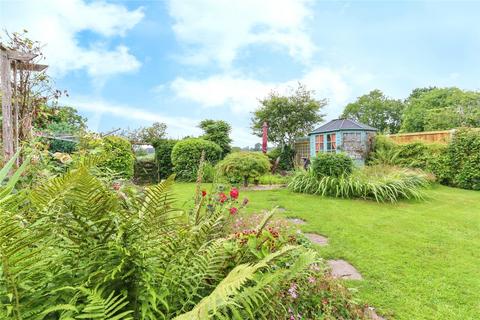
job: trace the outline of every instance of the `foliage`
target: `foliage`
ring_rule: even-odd
[[[268,125],[268,140],[282,146],[288,145],[293,146],[295,139],[306,135],[312,130],[314,125],[322,121],[323,117],[320,113],[321,109],[327,104],[326,100],[316,100],[314,97],[314,92],[307,90],[304,85],[299,84],[297,89],[288,96],[283,96],[273,91],[267,98],[260,101],[262,106],[253,113],[252,123],[251,127],[255,135],[262,137],[262,128],[265,121]]]
[[[220,160],[222,153],[222,148],[213,142],[198,138],[187,138],[176,143],[172,150],[171,157],[174,168],[174,171],[179,179],[189,181],[194,181],[197,176],[197,172],[202,152],[203,150],[205,153],[205,161],[215,165]]]
[[[171,139],[160,139],[152,142],[152,144],[155,149],[155,159],[157,164],[158,170],[158,175],[160,179],[165,179],[173,173],[173,166],[171,157],[173,148],[178,141]]]
[[[443,173],[443,177],[448,176],[447,183],[450,185],[456,186],[467,189],[480,190],[480,132],[466,129],[461,129],[455,133],[452,140],[449,144],[444,158],[439,160],[438,170]],[[440,171],[441,169],[445,170],[445,165],[448,169],[447,173]]]
[[[342,115],[343,118],[350,118],[376,128],[381,132],[392,133],[396,133],[400,130],[402,114],[404,109],[404,104],[399,100],[391,99],[385,96],[383,92],[377,89],[372,91],[365,95],[358,97],[356,101],[348,104],[345,108]]]
[[[247,186],[249,178],[256,178],[268,172],[270,168],[270,164],[267,157],[261,153],[257,152],[237,152],[228,155],[227,157],[218,164],[218,169],[220,174],[227,177],[231,182],[236,183],[243,181],[244,186]]]
[[[337,178],[350,175],[353,172],[354,166],[353,160],[347,155],[342,153],[319,153],[316,157],[312,158],[311,163],[311,169],[314,174],[318,177],[324,177],[324,176]]]
[[[378,202],[396,202],[401,199],[422,199],[422,194],[421,189],[427,185],[429,181],[427,176],[421,172],[391,167],[372,166],[356,170],[353,174],[346,176],[319,176],[311,169],[306,171],[300,170],[294,174],[288,185],[289,189],[295,192],[313,194],[343,198],[357,198],[374,200]]]
[[[132,130],[125,130],[120,134],[131,142],[135,144],[152,144],[158,140],[164,139],[166,130],[167,128],[166,124],[158,122],[154,122],[150,127],[142,127]]]
[[[130,142],[124,138],[115,136],[102,137],[95,135],[85,135],[81,137],[79,147],[79,156],[90,155],[94,155],[102,159],[101,163],[98,165],[99,169],[105,173],[114,175],[118,178],[122,178],[129,179],[133,177],[134,173],[134,167],[135,157]]]
[[[294,167],[294,163],[295,151],[292,147],[288,146],[278,147],[268,152],[267,154],[273,167],[276,163],[278,158],[278,165],[275,169],[286,171],[291,171]]]
[[[410,96],[406,101],[406,106],[403,117],[401,132],[416,132],[425,131],[444,130],[461,127],[480,127],[480,92],[472,91],[465,91],[454,87],[449,88],[426,88],[422,90],[414,90]]]
[[[286,237],[267,225],[273,214],[266,215],[247,237],[224,234],[232,218],[238,215],[238,190],[232,189],[229,197],[222,192],[202,193],[200,201],[189,211],[176,209],[171,190],[173,177],[140,193],[127,195],[125,189],[107,185],[91,174],[87,162],[77,165],[64,175],[53,179],[22,196],[23,206],[2,206],[0,212],[0,314],[3,319],[192,319],[273,319],[284,317],[287,313],[286,307],[277,302],[277,296],[288,282],[307,273],[312,264],[323,264],[314,251],[294,244],[294,238]],[[358,310],[358,306],[350,306],[348,298],[338,306]],[[0,177],[9,171],[1,170]]]
[[[204,135],[200,137],[203,139],[214,142],[222,148],[222,158],[231,152],[231,144],[232,140],[229,136],[231,131],[231,126],[226,121],[220,120],[213,120],[207,119],[200,122],[199,127],[204,131]]]

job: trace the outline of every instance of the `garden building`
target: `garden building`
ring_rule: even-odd
[[[314,157],[318,152],[343,152],[347,154],[358,164],[363,164],[371,144],[373,137],[376,133],[377,129],[367,125],[363,124],[351,119],[335,119],[323,125],[309,133],[309,153],[310,157]]]

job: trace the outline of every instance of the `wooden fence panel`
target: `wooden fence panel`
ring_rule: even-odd
[[[397,143],[401,144],[405,144],[417,141],[420,141],[430,143],[445,143],[445,144],[449,142],[453,134],[454,130],[446,130],[442,131],[418,132],[412,133],[396,134],[388,135],[388,137]]]

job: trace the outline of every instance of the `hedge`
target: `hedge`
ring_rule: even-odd
[[[371,164],[383,164],[396,165],[411,168],[418,168],[433,173],[439,183],[446,185],[468,189],[480,190],[480,131],[469,129],[460,129],[455,132],[451,141],[446,145],[432,143],[416,142],[405,144],[398,144],[385,137],[381,136],[376,137],[374,145],[374,151],[369,162]]]
[[[342,153],[320,153],[312,159],[311,165],[311,169],[314,174],[318,177],[328,176],[331,177],[338,177],[350,175],[352,173],[354,166],[353,160],[349,156]]]
[[[131,144],[129,141],[123,138],[114,136],[108,136],[103,138],[101,143],[103,151],[106,154],[107,160],[98,167],[105,167],[111,170],[118,175],[123,178],[129,179],[133,177],[134,173],[134,163],[135,159]]]
[[[187,138],[189,139],[182,140],[176,143],[172,150],[171,159],[172,159],[173,169],[178,179],[186,181],[194,181],[196,178],[202,151],[205,151],[205,161],[213,165],[217,163],[221,158],[222,154],[222,148],[213,142],[198,138]]]
[[[165,179],[169,177],[174,172],[173,169],[172,159],[171,157],[173,149],[178,140],[168,139],[160,139],[151,143],[155,149],[155,157],[156,163],[158,170],[158,177],[161,179]]]

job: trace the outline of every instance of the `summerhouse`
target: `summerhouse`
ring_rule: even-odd
[[[371,143],[373,137],[376,133],[377,129],[350,119],[335,119],[323,125],[309,133],[309,149],[310,157],[314,157],[318,152],[343,152],[349,155],[358,164],[363,164]]]

